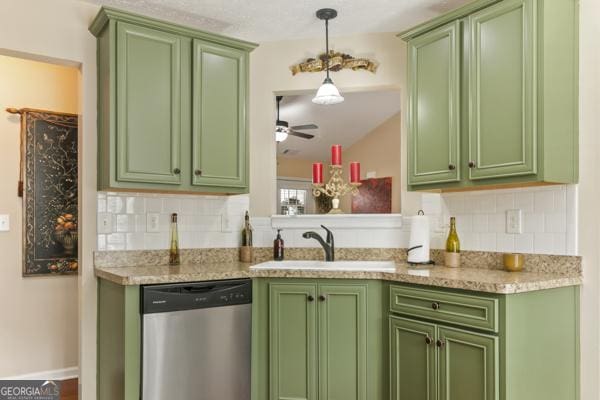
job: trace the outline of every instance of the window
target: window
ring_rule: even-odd
[[[306,210],[306,202],[307,192],[306,190],[292,189],[280,189],[280,214],[285,215],[301,215],[305,214]]]
[[[314,213],[314,200],[312,194],[312,188],[311,181],[302,179],[292,178],[278,178],[277,184],[278,188],[277,195],[277,213],[283,215],[301,215]]]

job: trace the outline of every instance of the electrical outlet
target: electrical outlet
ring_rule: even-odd
[[[3,214],[1,215],[0,216],[0,231],[6,232],[10,231],[10,216],[7,214]]]
[[[506,210],[506,233],[511,234],[522,234],[522,210],[518,209],[514,209],[512,210]]]
[[[110,213],[100,213],[98,214],[97,225],[97,229],[99,234],[108,234],[112,233],[112,214]]]
[[[160,214],[156,213],[148,213],[146,223],[147,227],[146,231],[150,233],[153,233],[160,232]]]

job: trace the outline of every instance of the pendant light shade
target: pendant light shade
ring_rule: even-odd
[[[338,12],[336,10],[325,8],[327,9],[321,9],[317,11],[316,15],[320,20],[325,20],[326,34],[326,77],[322,84],[318,90],[316,95],[312,100],[313,103],[323,105],[331,105],[340,103],[344,101],[344,99],[337,88],[334,84],[329,75],[329,65],[330,57],[328,35],[328,21],[336,17]]]
[[[336,86],[335,86],[330,78],[326,78],[323,83],[318,90],[316,96],[311,101],[316,104],[327,105],[331,105],[340,103],[344,101],[344,97],[340,95],[340,93]]]

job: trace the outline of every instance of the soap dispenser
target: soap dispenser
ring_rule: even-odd
[[[277,232],[277,236],[275,240],[274,239],[273,252],[274,260],[277,261],[282,261],[284,258],[284,241],[281,237],[280,233],[282,229],[278,229]]]

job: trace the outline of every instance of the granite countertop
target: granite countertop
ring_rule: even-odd
[[[97,277],[122,285],[136,285],[247,278],[304,278],[373,279],[476,291],[501,294],[519,293],[538,290],[578,285],[582,283],[581,273],[558,274],[545,272],[510,272],[480,268],[450,268],[439,266],[428,268],[411,268],[405,263],[396,263],[396,272],[333,271],[315,270],[250,270],[251,264],[236,262],[203,262],[184,264],[179,266],[157,265],[141,265],[126,267],[97,266],[95,270]]]

